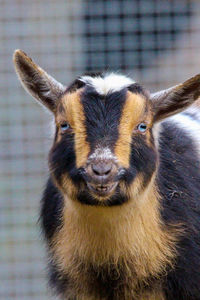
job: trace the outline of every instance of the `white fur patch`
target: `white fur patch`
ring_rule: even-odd
[[[156,148],[159,149],[159,138],[162,127],[161,126],[161,122],[160,124],[159,122],[155,124],[152,129],[153,134]]]
[[[89,160],[94,160],[96,159],[104,161],[104,160],[108,160],[117,161],[117,159],[114,155],[109,148],[96,148],[96,150],[90,155]]]
[[[167,122],[173,122],[175,123],[186,132],[188,136],[190,136],[193,140],[195,145],[196,145],[198,153],[199,153],[199,159],[200,157],[200,112],[191,108],[189,109],[188,109],[184,112],[188,112],[195,113],[195,115],[199,120],[194,119],[192,115],[190,116],[183,113],[180,113],[171,117],[170,116],[167,120]],[[198,117],[199,115],[199,119]]]
[[[119,75],[114,73],[109,73],[111,74],[105,74],[105,76],[104,77],[98,76],[97,77],[85,76],[81,77],[80,80],[94,87],[94,88],[99,94],[104,95],[108,94],[109,92],[113,92],[118,91],[136,82],[127,77],[123,75]]]

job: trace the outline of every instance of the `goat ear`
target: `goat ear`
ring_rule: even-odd
[[[56,101],[58,100],[65,90],[65,87],[61,83],[57,82],[54,78],[49,75],[41,68],[34,63],[24,52],[20,50],[15,50],[13,58],[16,72],[22,84],[26,91],[39,101],[44,105],[50,110],[54,113],[56,106]]]
[[[200,94],[200,73],[181,84],[175,86],[166,90],[161,91],[151,95],[151,102],[152,100],[155,115],[154,116],[154,121],[156,122],[173,115],[182,111],[192,104],[199,98]]]

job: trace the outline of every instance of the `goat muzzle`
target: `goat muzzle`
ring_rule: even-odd
[[[99,161],[97,162],[90,162],[86,168],[85,170],[87,175],[87,179],[86,182],[88,187],[91,192],[95,194],[103,197],[107,196],[114,190],[118,183],[117,176],[118,172],[118,168],[116,164],[111,161]]]

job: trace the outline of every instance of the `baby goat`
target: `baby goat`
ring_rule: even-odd
[[[112,73],[95,76],[81,76],[66,88],[51,77],[20,50],[16,50],[14,57],[15,68],[24,88],[54,114],[56,131],[54,142],[49,155],[50,176],[43,195],[41,211],[41,223],[47,242],[50,262],[49,266],[50,282],[60,299],[79,300],[200,300],[200,117],[200,112],[197,106],[188,107],[196,101],[200,94],[200,74],[179,85],[152,95],[141,86],[127,77]]]

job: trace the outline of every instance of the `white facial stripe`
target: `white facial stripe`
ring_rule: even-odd
[[[92,153],[93,154],[89,156],[89,161],[94,160],[103,160],[101,161],[107,160],[111,160],[117,162],[117,158],[114,155],[109,148],[96,148],[96,150]]]
[[[99,94],[104,95],[111,91],[113,92],[118,91],[122,89],[127,86],[131,85],[131,84],[135,83],[134,81],[129,78],[125,76],[112,73],[108,74],[107,74],[103,77],[98,76],[96,77],[84,76],[79,80],[83,80],[82,81],[89,84],[94,87],[94,88]]]

